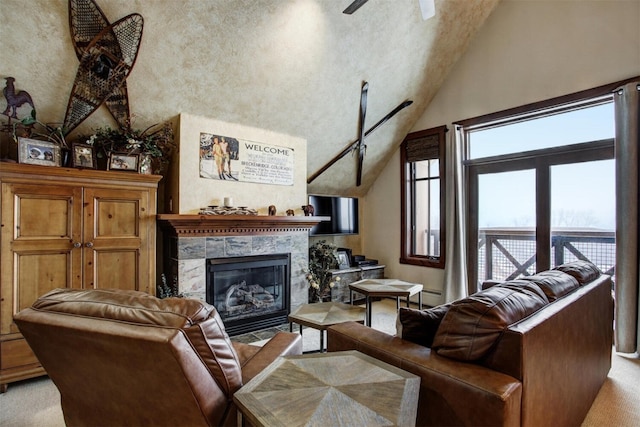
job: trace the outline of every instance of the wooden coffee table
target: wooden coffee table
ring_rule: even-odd
[[[291,333],[293,330],[293,323],[300,324],[300,333],[302,336],[302,327],[303,325],[320,331],[320,352],[324,351],[324,337],[329,326],[349,321],[364,323],[365,312],[365,308],[353,306],[348,304],[333,302],[325,302],[321,303],[305,304],[294,311],[288,317]]]
[[[305,426],[309,425],[328,426],[414,426],[416,419],[420,377],[356,351],[345,351],[280,357],[235,393],[233,399],[238,408],[238,425],[244,425],[244,417],[252,426]]]
[[[366,303],[367,326],[371,326],[372,317],[371,298],[376,297],[387,296],[396,297],[396,305],[399,309],[399,298],[405,296],[407,307],[409,307],[411,296],[418,294],[419,309],[422,309],[422,292],[423,284],[410,283],[395,279],[365,279],[349,284],[351,302],[353,302],[353,293],[354,291],[365,295]]]

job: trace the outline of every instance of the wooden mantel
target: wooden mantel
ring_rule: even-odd
[[[180,236],[197,236],[239,234],[247,235],[277,232],[287,232],[309,230],[322,221],[328,221],[331,217],[319,216],[277,216],[255,215],[210,215],[188,214],[158,214],[157,219],[160,226]]]

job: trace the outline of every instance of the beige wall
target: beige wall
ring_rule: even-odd
[[[640,75],[640,1],[573,1],[503,0],[490,17],[466,53],[456,65],[430,105],[414,127],[415,131],[445,124],[451,128],[452,122],[567,94]],[[439,302],[438,294],[443,286],[443,270],[433,269],[399,264],[400,248],[400,210],[388,208],[400,205],[400,185],[399,152],[396,153],[378,178],[365,198],[364,228],[362,245],[368,256],[386,263],[386,276],[424,283],[428,290],[435,292],[431,302]]]
[[[294,209],[296,215],[303,215],[301,206],[307,204],[306,183],[307,167],[306,169],[307,147],[306,140],[301,138],[238,124],[183,113],[179,117],[179,152],[176,160],[172,166],[178,169],[172,171],[171,183],[173,204],[172,213],[187,214],[197,214],[200,208],[210,205],[222,205],[224,197],[232,197],[234,206],[245,206],[257,210],[260,215],[267,215],[269,205],[276,205],[278,215],[285,215],[287,209]],[[294,185],[276,185],[201,178],[199,172],[199,140],[201,132],[225,136],[293,149],[294,153]]]

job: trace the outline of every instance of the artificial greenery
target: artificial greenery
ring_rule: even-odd
[[[161,276],[161,284],[157,285],[156,293],[157,297],[162,299],[172,297],[177,297],[181,298],[184,296],[178,292],[177,281],[177,277],[174,277],[174,283],[172,287],[167,283],[167,279],[164,273]]]
[[[38,137],[58,145],[62,148],[68,149],[69,147],[65,137],[65,132],[61,125],[57,126],[53,124],[40,122],[37,118],[35,109],[32,109],[31,114],[23,118],[22,120],[11,123],[14,142],[18,143],[18,137],[31,138]]]
[[[94,134],[83,138],[85,143],[94,147],[97,158],[106,158],[112,153],[146,154],[157,160],[158,166],[153,167],[155,171],[161,171],[169,163],[171,155],[175,147],[173,128],[169,122],[164,123],[153,125],[144,130],[133,129],[130,127],[126,129],[114,129],[108,126],[99,128],[95,130]]]
[[[309,301],[314,302],[323,301],[326,297],[330,297],[331,293],[331,289],[335,286],[335,282],[340,281],[340,277],[335,277],[331,274],[331,270],[339,268],[339,262],[337,258],[337,246],[322,240],[312,245],[309,249],[309,267],[306,273],[306,278],[309,284]]]

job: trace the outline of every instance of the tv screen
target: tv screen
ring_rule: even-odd
[[[328,221],[322,221],[311,229],[310,236],[327,235],[352,234],[358,234],[359,230],[358,213],[358,199],[356,198],[315,195],[309,195],[309,204],[314,206],[314,216],[327,216],[332,218]]]

